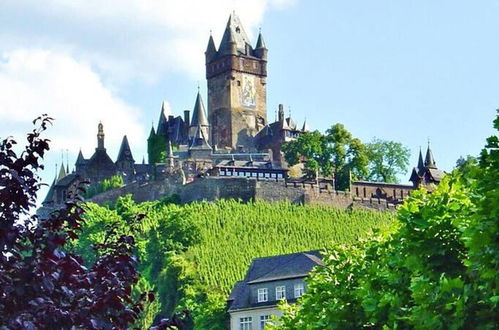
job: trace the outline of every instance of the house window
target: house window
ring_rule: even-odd
[[[243,317],[241,318],[240,319],[240,330],[252,330],[252,317]]]
[[[270,320],[270,315],[261,315],[260,318],[260,329],[262,330],[265,328],[266,322],[267,324]]]
[[[285,286],[277,286],[276,289],[276,300],[285,299],[286,297],[286,290]]]
[[[268,289],[266,288],[260,288],[259,287],[258,292],[257,302],[264,302],[268,301]]]
[[[298,283],[294,285],[294,297],[297,298],[301,297],[304,293],[304,287],[303,283]]]

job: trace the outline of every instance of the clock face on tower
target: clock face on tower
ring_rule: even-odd
[[[242,105],[246,107],[254,108],[256,105],[256,96],[255,77],[249,76],[243,76],[242,91]]]

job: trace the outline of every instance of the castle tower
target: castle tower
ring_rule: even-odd
[[[103,126],[102,122],[99,122],[98,126],[97,143],[97,149],[101,150],[105,150],[104,144],[104,140],[105,136],[104,133]]]
[[[254,149],[254,137],[266,124],[266,105],[267,49],[260,32],[255,50],[253,49],[238,16],[234,12],[229,18],[221,43],[217,52],[211,35],[210,36],[206,52],[206,74],[208,86],[208,116],[211,127],[210,143],[218,148],[237,149],[241,147],[246,150]]]
[[[209,125],[203,101],[200,94],[199,89],[198,91],[195,103],[192,114],[192,119],[189,128],[189,140],[192,141],[195,137],[198,126],[201,128],[203,135],[209,139]]]
[[[134,167],[135,161],[133,157],[126,134],[123,138],[118,155],[116,163],[117,168],[120,173],[126,175],[125,180],[126,182],[133,180],[134,176]]]

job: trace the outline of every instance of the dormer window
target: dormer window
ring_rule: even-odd
[[[304,293],[304,287],[303,283],[298,283],[294,285],[294,297],[297,298],[301,297]]]
[[[258,289],[257,302],[259,303],[263,302],[267,302],[268,300],[268,289],[266,288],[260,288]]]
[[[286,299],[286,287],[284,286],[277,286],[276,289],[276,300]]]

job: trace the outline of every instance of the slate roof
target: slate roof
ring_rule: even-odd
[[[189,148],[189,150],[197,149],[198,150],[211,150],[211,146],[209,145],[201,127],[201,125],[197,125],[196,133]]]
[[[436,168],[436,164],[434,159],[433,154],[430,148],[430,147],[429,143],[428,146],[426,154],[425,161],[424,165],[429,168]]]
[[[129,161],[133,163],[135,162],[135,161],[132,154],[131,149],[129,145],[128,140],[126,135],[124,135],[119,151],[117,159],[117,162],[125,161]]]
[[[258,41],[257,39],[256,47],[254,48],[258,49],[262,48],[266,48],[265,43],[263,39],[263,37],[261,33],[261,31],[258,36]]]
[[[198,92],[195,104],[194,106],[191,124],[190,126],[193,127],[200,125],[203,126],[209,126],[206,113],[205,110],[204,104],[199,91]]]
[[[428,171],[431,176],[436,182],[440,182],[443,177],[445,174],[445,172],[435,168],[429,168]]]
[[[216,167],[225,167],[244,168],[272,168],[272,163],[268,161],[256,161],[236,160],[223,160],[217,164]]]
[[[254,259],[246,276],[245,281],[249,284],[280,280],[292,278],[306,277],[313,267],[322,263],[322,257],[318,251],[310,251],[284,255]]]
[[[247,272],[244,280],[236,283],[228,298],[228,303],[230,304],[229,311],[253,307],[250,304],[250,289],[252,284],[281,280],[306,277],[310,272],[314,266],[323,265],[321,254],[317,251],[310,251],[261,258],[254,258]],[[264,304],[258,304],[258,306],[269,305],[274,305],[276,301],[270,301]]]
[[[78,179],[79,179],[79,175],[75,173],[71,173],[60,179],[59,179],[55,185],[55,186],[59,186],[68,187],[70,184]]]
[[[234,12],[230,16],[219,47],[219,53],[223,55],[226,54],[230,54],[230,43],[235,41],[238,52],[245,54],[246,52],[246,45],[250,45],[249,39],[246,33],[238,16]]]
[[[54,179],[44,200],[42,203],[42,205],[48,204],[53,202],[54,200],[54,190],[56,182],[56,179]]]

